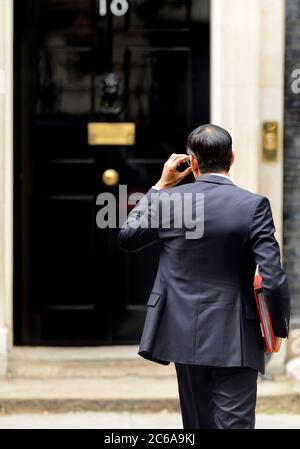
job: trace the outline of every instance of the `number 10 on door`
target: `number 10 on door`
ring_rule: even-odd
[[[129,8],[129,4],[127,0],[99,0],[99,12],[100,16],[106,16],[108,12],[108,8],[109,8],[112,14],[116,16],[122,16],[126,14]]]

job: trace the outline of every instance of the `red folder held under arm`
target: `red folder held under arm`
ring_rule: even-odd
[[[262,279],[260,275],[256,275],[254,279],[254,293],[258,312],[260,320],[260,325],[265,347],[265,352],[278,352],[276,345],[275,336],[273,330],[272,324],[267,304],[263,291],[262,283]]]

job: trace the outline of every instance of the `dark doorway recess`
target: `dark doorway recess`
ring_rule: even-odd
[[[119,184],[128,185],[128,193],[145,192],[159,179],[163,164],[172,152],[184,152],[187,134],[196,126],[209,122],[209,1],[187,0],[137,0],[133,1],[71,0],[15,0],[15,194],[14,253],[15,261],[14,284],[14,325],[15,345],[95,345],[138,344],[145,316],[146,303],[157,269],[158,246],[154,246],[132,255],[120,252],[116,240],[118,229],[99,229],[96,225],[96,198],[102,192],[111,192],[118,198],[118,185],[106,186],[101,175],[111,168],[119,174]],[[91,122],[130,122],[136,125],[135,145],[88,145],[87,126]]]

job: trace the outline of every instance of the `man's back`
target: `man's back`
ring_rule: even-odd
[[[176,208],[171,208],[170,227],[161,227],[149,234],[150,241],[145,240],[145,231],[139,247],[136,229],[123,229],[119,236],[120,245],[126,250],[137,250],[158,239],[161,241],[160,261],[156,278],[147,305],[147,313],[139,350],[141,356],[162,363],[176,362],[214,366],[247,366],[264,372],[264,357],[263,342],[253,292],[253,281],[257,263],[263,276],[265,293],[271,308],[271,314],[276,334],[285,337],[288,331],[288,294],[286,278],[281,268],[279,247],[274,235],[274,226],[269,201],[264,197],[237,187],[229,178],[208,174],[200,177],[193,183],[170,188],[158,193],[151,189],[147,196],[149,200],[157,195],[171,198],[179,194],[182,199],[190,194],[194,205],[198,194],[203,194],[204,202],[204,222],[203,235],[199,238],[186,238],[187,227],[174,227]]]

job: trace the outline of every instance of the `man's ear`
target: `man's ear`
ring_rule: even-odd
[[[198,162],[196,157],[191,156],[190,161],[191,159],[191,166],[193,171],[197,171],[199,168]]]
[[[231,165],[230,163],[231,167],[234,163],[236,159],[236,155],[234,151],[232,151]]]
[[[195,179],[201,175],[197,158],[193,156],[190,157],[192,171],[195,178]]]

